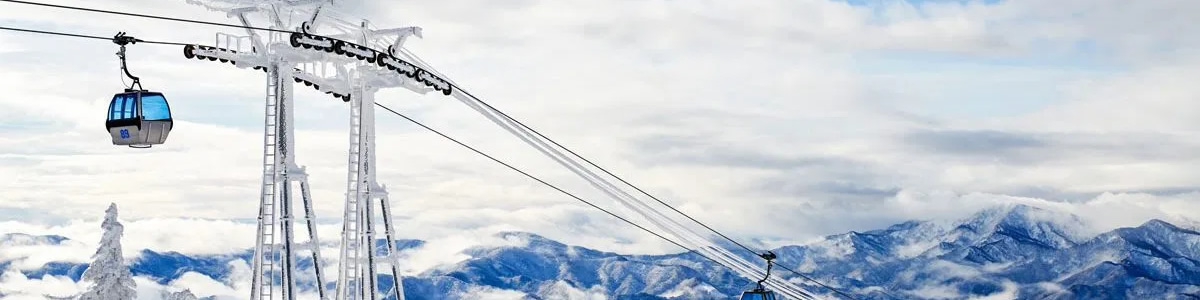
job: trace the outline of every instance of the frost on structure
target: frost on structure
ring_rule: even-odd
[[[123,300],[136,298],[136,285],[132,278],[132,274],[126,265],[122,256],[122,248],[120,240],[123,235],[123,226],[117,219],[117,206],[113,202],[108,208],[101,227],[104,231],[99,247],[93,256],[93,260],[82,276],[82,280],[92,282],[87,291],[80,296],[80,300]]]

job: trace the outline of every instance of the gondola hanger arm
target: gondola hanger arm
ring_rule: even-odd
[[[125,53],[126,49],[126,45],[133,44],[143,41],[134,37],[126,35],[126,32],[119,32],[113,37],[112,42],[120,46],[119,52],[117,54],[121,62],[121,68],[125,75],[132,79],[133,82],[126,91],[135,91],[134,87],[136,86],[138,91],[144,89],[140,83],[140,78],[131,74],[127,66]]]

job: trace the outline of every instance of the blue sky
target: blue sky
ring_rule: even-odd
[[[694,215],[741,237],[775,243],[803,241],[821,235],[874,228],[909,219],[955,217],[994,204],[1021,201],[1085,213],[1107,227],[1140,224],[1148,218],[1198,218],[1195,201],[1199,119],[1195,79],[1200,38],[1177,33],[1198,24],[1189,15],[1198,5],[1188,1],[849,1],[742,1],[731,3],[658,1],[626,2],[580,0],[563,2],[515,1],[480,4],[463,1],[430,3],[345,1],[340,10],[370,19],[377,27],[423,26],[425,38],[410,40],[407,46],[477,95]],[[97,218],[110,201],[120,204],[124,218],[249,219],[255,212],[261,129],[262,73],[182,57],[180,47],[137,45],[130,49],[131,66],[147,87],[166,92],[179,123],[168,144],[144,152],[112,147],[100,124],[107,99],[121,88],[111,43],[4,32],[0,36],[0,89],[24,96],[0,99],[0,206],[0,220],[33,223]],[[502,230],[525,230],[589,247],[628,252],[660,252],[674,249],[393,117],[380,116],[380,179],[398,196],[396,213],[416,238]],[[380,101],[590,198],[603,199],[589,187],[466,108],[443,97],[389,90],[379,93]],[[344,185],[346,104],[298,85],[299,163],[310,167],[319,216],[339,217]],[[224,29],[0,4],[0,24],[103,35],[124,31],[145,39],[206,43]],[[179,1],[50,1],[231,23],[225,17]],[[769,215],[773,220],[747,223],[746,215]]]

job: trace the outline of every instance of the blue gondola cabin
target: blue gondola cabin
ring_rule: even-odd
[[[127,89],[125,93],[116,94],[110,102],[106,124],[114,145],[123,145],[138,148],[147,148],[153,145],[163,144],[167,138],[173,126],[173,122],[168,102],[161,93],[139,90],[131,90]]]

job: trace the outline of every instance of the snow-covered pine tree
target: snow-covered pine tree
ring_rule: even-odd
[[[92,282],[88,290],[80,296],[79,300],[127,300],[136,298],[136,286],[129,269],[125,264],[122,255],[122,247],[120,241],[123,234],[123,226],[117,219],[117,207],[113,202],[106,211],[106,215],[101,227],[104,231],[99,247],[93,256],[93,260],[82,276],[83,280]]]
[[[195,295],[191,293],[189,289],[184,289],[184,290],[172,293],[167,294],[164,298],[166,300],[199,300]]]

